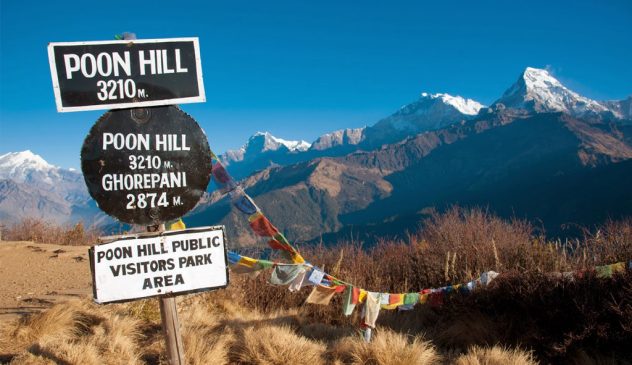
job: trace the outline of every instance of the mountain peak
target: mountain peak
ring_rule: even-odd
[[[564,112],[576,116],[582,116],[588,114],[597,114],[608,111],[608,108],[598,102],[580,95],[564,86],[561,82],[551,75],[551,73],[545,69],[540,69],[531,67],[527,67],[520,76],[517,82],[507,89],[501,98],[496,101],[494,105],[502,104],[506,107],[527,110],[533,112]]]
[[[418,100],[403,106],[395,113],[379,121],[374,125],[366,130],[367,143],[376,144],[398,141],[408,136],[432,130],[436,130],[472,117],[478,114],[483,105],[471,99],[467,99],[460,96],[455,96],[445,93],[439,93],[431,94],[423,91]]]
[[[42,171],[46,171],[57,168],[56,167],[48,163],[40,156],[29,150],[18,152],[10,152],[0,156],[0,168],[4,173],[8,170],[26,169]]]
[[[432,94],[425,92],[421,92],[421,99],[440,99],[443,103],[451,106],[455,108],[463,114],[468,115],[475,115],[479,113],[480,109],[485,106],[472,99],[467,99],[460,96],[453,96],[449,94],[445,93],[438,93]]]
[[[261,153],[271,152],[285,149],[291,152],[306,152],[311,146],[311,144],[303,140],[298,141],[288,140],[276,137],[267,131],[258,131],[251,136],[245,144],[237,150],[227,150],[222,156],[223,162],[228,165],[234,162],[257,158]]]
[[[285,146],[289,151],[298,151],[302,152],[308,150],[311,144],[303,140],[297,141],[287,140],[273,136],[272,134],[266,131],[263,132],[259,131],[250,137],[248,143],[243,147],[246,151],[251,147],[255,147],[260,152],[271,151],[275,151]]]
[[[0,180],[6,179],[20,184],[25,183],[31,186],[37,186],[47,191],[58,190],[63,190],[65,185],[71,184],[74,190],[77,181],[81,181],[81,173],[74,171],[66,170],[48,163],[40,156],[29,150],[18,152],[10,152],[0,156]],[[79,184],[79,189],[85,189],[84,184]]]
[[[522,78],[526,81],[530,83],[543,83],[551,85],[559,86],[563,87],[561,83],[549,73],[549,71],[545,69],[540,69],[532,67],[526,67],[522,74]]]
[[[366,127],[359,128],[350,128],[338,130],[320,136],[312,143],[311,148],[314,150],[325,150],[333,147],[358,145],[362,141]]]

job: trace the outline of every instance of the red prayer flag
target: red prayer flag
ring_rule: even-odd
[[[212,173],[215,178],[219,183],[223,184],[227,184],[230,180],[231,179],[227,172],[221,163],[220,164],[219,162],[214,165],[212,169]]]
[[[351,304],[357,304],[359,303],[360,289],[361,288],[353,287],[352,286],[352,291]]]
[[[291,251],[289,247],[275,239],[270,239],[272,240],[268,241],[268,244],[271,248],[279,250]]]
[[[442,306],[444,301],[444,292],[441,290],[433,292],[429,295],[429,299],[428,300],[431,306],[436,307]]]
[[[264,215],[260,214],[260,215],[250,222],[250,226],[257,235],[264,237],[271,237],[275,236],[278,232],[278,230]]]
[[[389,299],[389,304],[397,304],[401,302],[403,302],[402,294],[390,294]]]

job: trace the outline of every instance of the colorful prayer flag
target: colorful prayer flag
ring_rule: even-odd
[[[363,324],[369,327],[374,328],[377,319],[379,315],[380,308],[380,304],[382,300],[382,294],[373,292],[368,292],[366,296],[366,300],[365,304],[363,308]]]
[[[238,192],[235,195],[233,201],[233,205],[240,211],[245,214],[250,215],[248,216],[255,214],[258,210],[257,206],[251,198],[240,188]]]
[[[313,284],[316,285],[320,285],[323,280],[324,276],[324,272],[321,271],[316,268],[313,268],[308,277],[308,281]]]
[[[389,294],[388,299],[389,297],[388,304],[382,304],[381,308],[384,309],[391,310],[395,309],[399,306],[404,304],[404,295],[402,294]]]
[[[270,279],[270,283],[276,285],[287,285],[291,284],[304,269],[301,265],[277,265],[274,269],[271,275]]]
[[[357,302],[357,298],[356,296],[356,301],[354,301],[354,294],[356,288],[350,285],[347,285],[344,293],[343,304],[343,313],[346,317],[352,314],[354,309]]]
[[[388,305],[389,303],[390,295],[387,293],[381,293],[380,296],[380,305]]]
[[[335,289],[317,285],[313,289],[309,296],[307,297],[306,302],[307,303],[323,305],[328,305],[335,294]]]
[[[438,307],[443,305],[444,301],[444,291],[440,290],[436,290],[429,294],[428,299],[429,304],[433,307]]]
[[[179,230],[186,229],[186,227],[182,219],[178,219],[178,220],[170,224],[168,230],[172,231],[173,230]]]
[[[249,222],[250,226],[257,235],[264,237],[271,237],[275,236],[278,232],[278,230],[264,215],[258,212],[249,217]]]
[[[358,303],[362,303],[365,302],[368,292],[366,290],[362,289],[360,289],[360,292],[358,298]]]
[[[408,293],[404,295],[403,304],[406,305],[414,305],[418,303],[419,301],[420,294],[418,293]]]
[[[230,180],[232,180],[230,176],[227,172],[222,164],[219,161],[213,165],[212,170],[212,174],[214,178],[215,178],[217,182],[223,185],[227,184]]]
[[[427,302],[429,294],[420,294],[419,299],[419,303],[421,304],[425,304]]]
[[[360,299],[361,289],[356,287],[352,287],[351,299],[351,303],[353,304],[357,304],[361,303]]]
[[[241,265],[249,267],[253,267],[257,262],[257,260],[249,257],[243,256],[241,256],[239,261],[238,262],[239,265]]]
[[[241,259],[241,255],[231,251],[230,250],[227,254],[227,257],[229,261],[229,263],[233,264],[237,264],[240,260]]]
[[[288,288],[291,292],[299,291],[303,286],[307,272],[306,268],[303,265],[301,271],[297,276],[290,284]]]

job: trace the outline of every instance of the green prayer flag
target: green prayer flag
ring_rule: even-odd
[[[404,305],[414,305],[418,303],[419,301],[419,293],[406,293],[404,297]]]
[[[352,314],[355,307],[355,304],[351,303],[353,302],[353,286],[349,285],[347,285],[344,293],[343,304],[343,312],[345,316],[348,316]]]

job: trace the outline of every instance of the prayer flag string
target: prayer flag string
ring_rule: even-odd
[[[287,239],[269,220],[246,192],[230,175],[218,157],[211,150],[212,168],[212,176],[219,188],[222,194],[228,194],[232,205],[248,218],[249,225],[254,233],[258,236],[268,238],[268,244],[272,249],[279,250],[286,259],[290,260],[294,263],[301,263],[305,262],[303,258],[295,247],[293,247]]]

